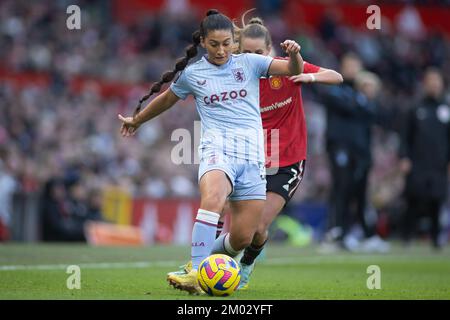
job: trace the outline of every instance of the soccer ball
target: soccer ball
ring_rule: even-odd
[[[236,290],[240,282],[241,276],[241,271],[237,262],[232,258],[223,254],[213,254],[202,261],[199,266],[197,276],[198,282],[203,291],[204,291],[211,296],[229,296]]]

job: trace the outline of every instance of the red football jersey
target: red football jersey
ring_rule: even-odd
[[[307,131],[301,95],[301,85],[297,84],[285,77],[274,76],[269,78],[260,79],[260,102],[261,114],[266,137],[266,167],[284,167],[306,159],[307,149]],[[320,67],[304,61],[304,68],[303,73],[315,73],[319,71]]]

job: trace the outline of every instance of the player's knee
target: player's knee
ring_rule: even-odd
[[[202,195],[201,204],[201,208],[211,211],[215,212],[220,213],[222,212],[225,204],[226,199],[226,195],[222,193],[224,192],[218,191],[209,191],[206,195]]]
[[[266,234],[270,225],[270,222],[263,219],[262,219],[258,225],[255,236],[256,235],[262,237],[264,237]]]
[[[253,239],[253,236],[250,234],[240,234],[238,238],[237,236],[235,243],[233,244],[233,248],[238,251],[245,249],[246,247],[250,245]]]
[[[256,231],[254,237],[253,235],[252,244],[255,245],[262,245],[266,240],[269,234],[268,230],[265,228],[258,228]]]

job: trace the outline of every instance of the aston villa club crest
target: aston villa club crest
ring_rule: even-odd
[[[279,77],[272,77],[269,79],[270,85],[270,87],[273,89],[280,89],[282,86],[282,79]]]
[[[236,69],[232,69],[233,74],[236,81],[239,82],[244,82],[245,80],[245,75],[243,69],[244,68],[238,68]]]

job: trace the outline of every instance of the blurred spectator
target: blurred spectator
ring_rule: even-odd
[[[397,27],[398,31],[409,38],[419,40],[423,39],[425,35],[425,27],[418,11],[415,7],[411,5],[407,5],[400,13],[397,18],[397,22],[398,26]]]
[[[61,178],[53,178],[46,183],[45,188],[40,201],[40,213],[42,221],[42,237],[44,241],[69,241],[82,242],[86,241],[85,232],[85,223],[89,221],[100,220],[98,199],[92,198],[90,205],[87,201],[87,195],[84,185],[78,181],[70,182],[68,188]]]
[[[257,0],[256,2],[256,6],[261,14],[267,16],[271,15],[275,15],[279,13],[282,10],[284,2],[283,0]]]
[[[87,203],[88,216],[90,220],[95,221],[99,221],[103,220],[102,211],[101,212],[102,204],[102,192],[99,190],[93,190],[89,193]]]
[[[373,73],[361,72],[362,66],[360,59],[355,54],[349,53],[342,57],[341,70],[344,80],[343,85],[330,88],[325,103],[327,111],[327,148],[332,176],[332,187],[330,197],[330,233],[336,242],[344,248],[352,251],[359,248],[359,241],[349,233],[352,222],[353,208],[356,213],[357,221],[361,224],[365,236],[368,240],[364,244],[367,249],[376,249],[385,250],[386,246],[379,237],[375,236],[374,225],[369,224],[366,217],[367,205],[367,190],[368,174],[372,164],[371,146],[372,136],[371,131],[377,115],[377,105],[376,100],[380,87],[379,79]]]
[[[407,204],[404,223],[404,240],[409,242],[415,231],[418,218],[426,215],[431,221],[430,235],[434,248],[440,248],[442,244],[439,240],[440,227],[439,216],[441,208],[447,195],[448,172],[450,168],[450,108],[444,96],[444,84],[441,71],[435,68],[431,68],[426,71],[423,81],[424,95],[408,113],[406,117],[401,152],[401,169],[406,175],[405,197]]]
[[[13,194],[17,186],[16,182],[14,178],[8,171],[2,158],[2,150],[0,150],[0,241],[9,240],[9,229],[12,212],[12,200]]]
[[[66,196],[66,192],[63,180],[55,178],[50,180],[45,184],[43,193],[40,202],[40,214],[42,221],[42,239],[45,241],[66,241],[70,240],[77,241],[83,241],[85,240],[82,227],[74,223],[70,216]]]

